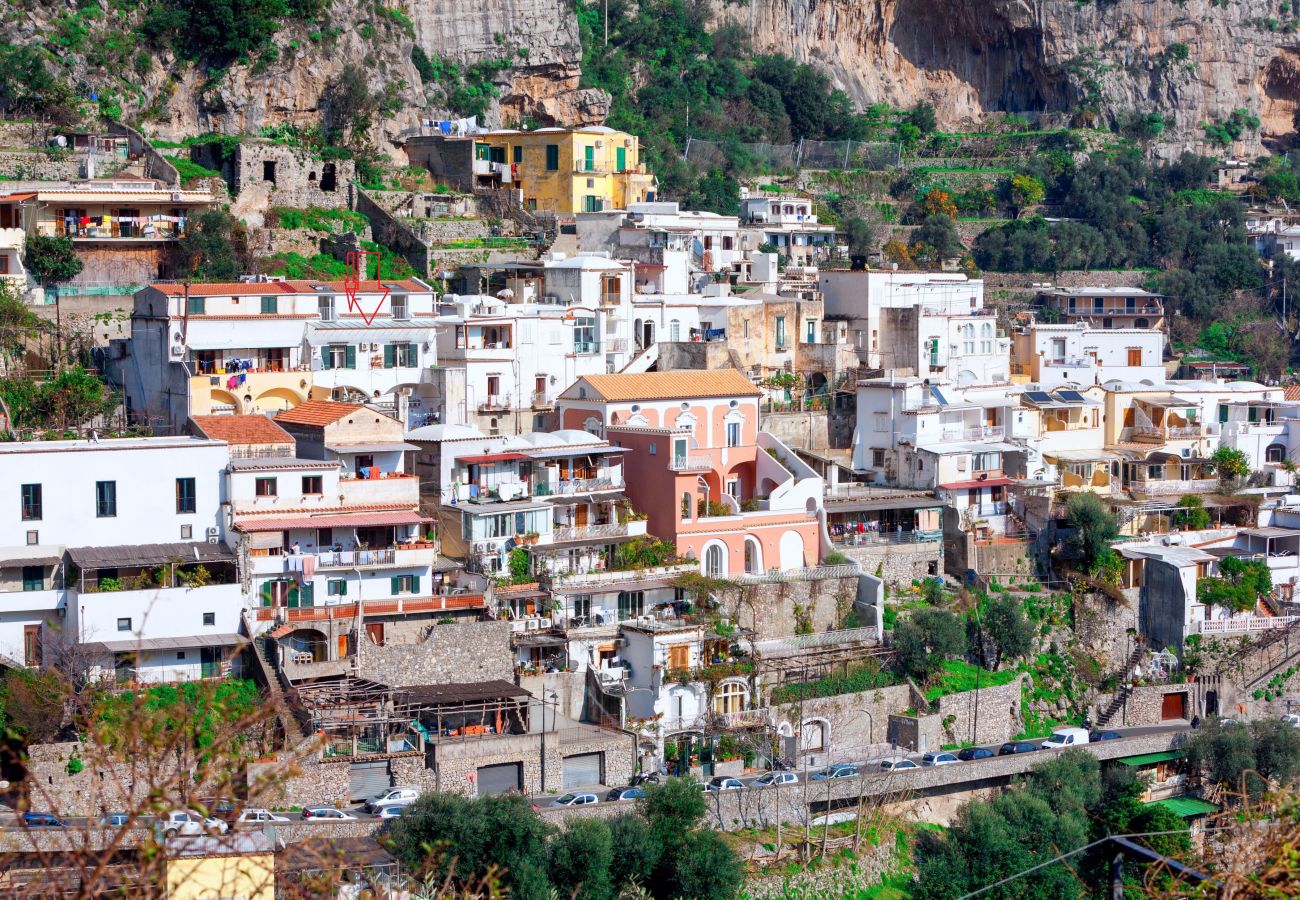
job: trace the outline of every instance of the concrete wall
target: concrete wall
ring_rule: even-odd
[[[79,178],[81,174],[83,157],[73,155],[63,159],[54,159],[42,150],[7,150],[0,150],[0,175],[9,180],[67,181]]]
[[[819,764],[825,761],[861,759],[861,750],[889,741],[889,716],[912,707],[917,701],[911,686],[905,684],[886,687],[870,691],[803,700],[802,707],[798,702],[775,707],[777,727],[788,724],[792,730],[798,730],[802,723],[820,722],[826,731],[826,749],[817,756]]]
[[[783,442],[801,449],[820,451],[831,448],[827,410],[764,414],[762,419],[761,429],[774,435]]]
[[[434,625],[425,641],[408,644],[389,644],[383,647],[365,645],[360,654],[360,676],[392,687],[486,681],[499,679],[512,681],[514,671],[509,641],[510,627],[508,622],[471,622],[473,623]]]

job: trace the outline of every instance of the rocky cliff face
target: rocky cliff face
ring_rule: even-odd
[[[969,123],[992,111],[1075,114],[1089,105],[1114,122],[1130,111],[1160,111],[1187,142],[1199,138],[1201,122],[1224,117],[1236,107],[1248,107],[1262,118],[1262,137],[1275,138],[1293,132],[1292,117],[1300,97],[1300,54],[1295,36],[1270,30],[1261,17],[1279,14],[1267,4],[1245,0],[752,0],[746,5],[720,4],[717,18],[746,26],[757,49],[782,52],[827,69],[841,87],[862,103],[884,101],[903,107],[925,99],[934,104],[945,127]]]

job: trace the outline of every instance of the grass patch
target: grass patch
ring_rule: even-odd
[[[323,233],[334,233],[340,231],[364,232],[369,224],[365,216],[352,210],[339,208],[335,209],[315,207],[305,208],[273,207],[268,216],[268,225],[288,229],[305,229]]]
[[[901,682],[894,674],[883,670],[873,662],[867,662],[849,670],[846,675],[834,675],[808,682],[779,686],[772,691],[771,704],[797,703],[801,699],[811,699],[865,691],[894,685]]]
[[[220,173],[200,165],[185,157],[173,157],[168,158],[176,169],[182,184],[201,178],[220,177]]]
[[[933,701],[942,696],[974,690],[978,680],[978,687],[989,688],[1006,685],[1015,680],[1019,674],[1016,670],[989,671],[961,660],[948,660],[944,662],[943,671],[936,684],[926,690],[926,698]]]
[[[295,252],[286,252],[263,258],[261,261],[265,274],[282,275],[290,279],[339,280],[346,276],[348,269],[345,263],[329,255],[321,254],[305,257]],[[385,279],[406,277],[414,274],[414,270],[406,259],[388,249],[369,241],[361,241],[363,249],[380,252],[382,262],[382,274]],[[367,256],[367,280],[377,279],[380,263],[373,256]]]

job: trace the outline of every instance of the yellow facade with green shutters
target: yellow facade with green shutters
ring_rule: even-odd
[[[568,130],[556,128],[531,131],[497,131],[475,136],[476,173],[485,164],[492,165],[501,178],[501,187],[521,190],[525,209],[565,214],[627,208],[629,204],[654,200],[655,180],[642,163],[638,137],[601,126]],[[501,169],[509,165],[509,181]]]

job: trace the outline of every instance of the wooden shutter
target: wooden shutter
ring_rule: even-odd
[[[314,606],[314,584],[304,584],[300,590],[300,606],[305,607],[310,607]]]
[[[345,368],[350,369],[356,369],[356,346],[348,344],[345,349]]]
[[[400,593],[400,578],[394,575],[391,579],[391,594],[395,596]]]
[[[396,345],[390,343],[384,345],[383,352],[383,362],[384,368],[393,368],[395,365],[395,351]]]
[[[689,668],[689,645],[684,644],[669,646],[669,670],[683,670]]]
[[[412,577],[412,593],[417,594],[420,592],[420,576],[416,575]]]
[[[416,343],[410,343],[407,345],[408,349],[408,359],[407,364],[411,367],[418,367],[419,363],[419,351]]]

